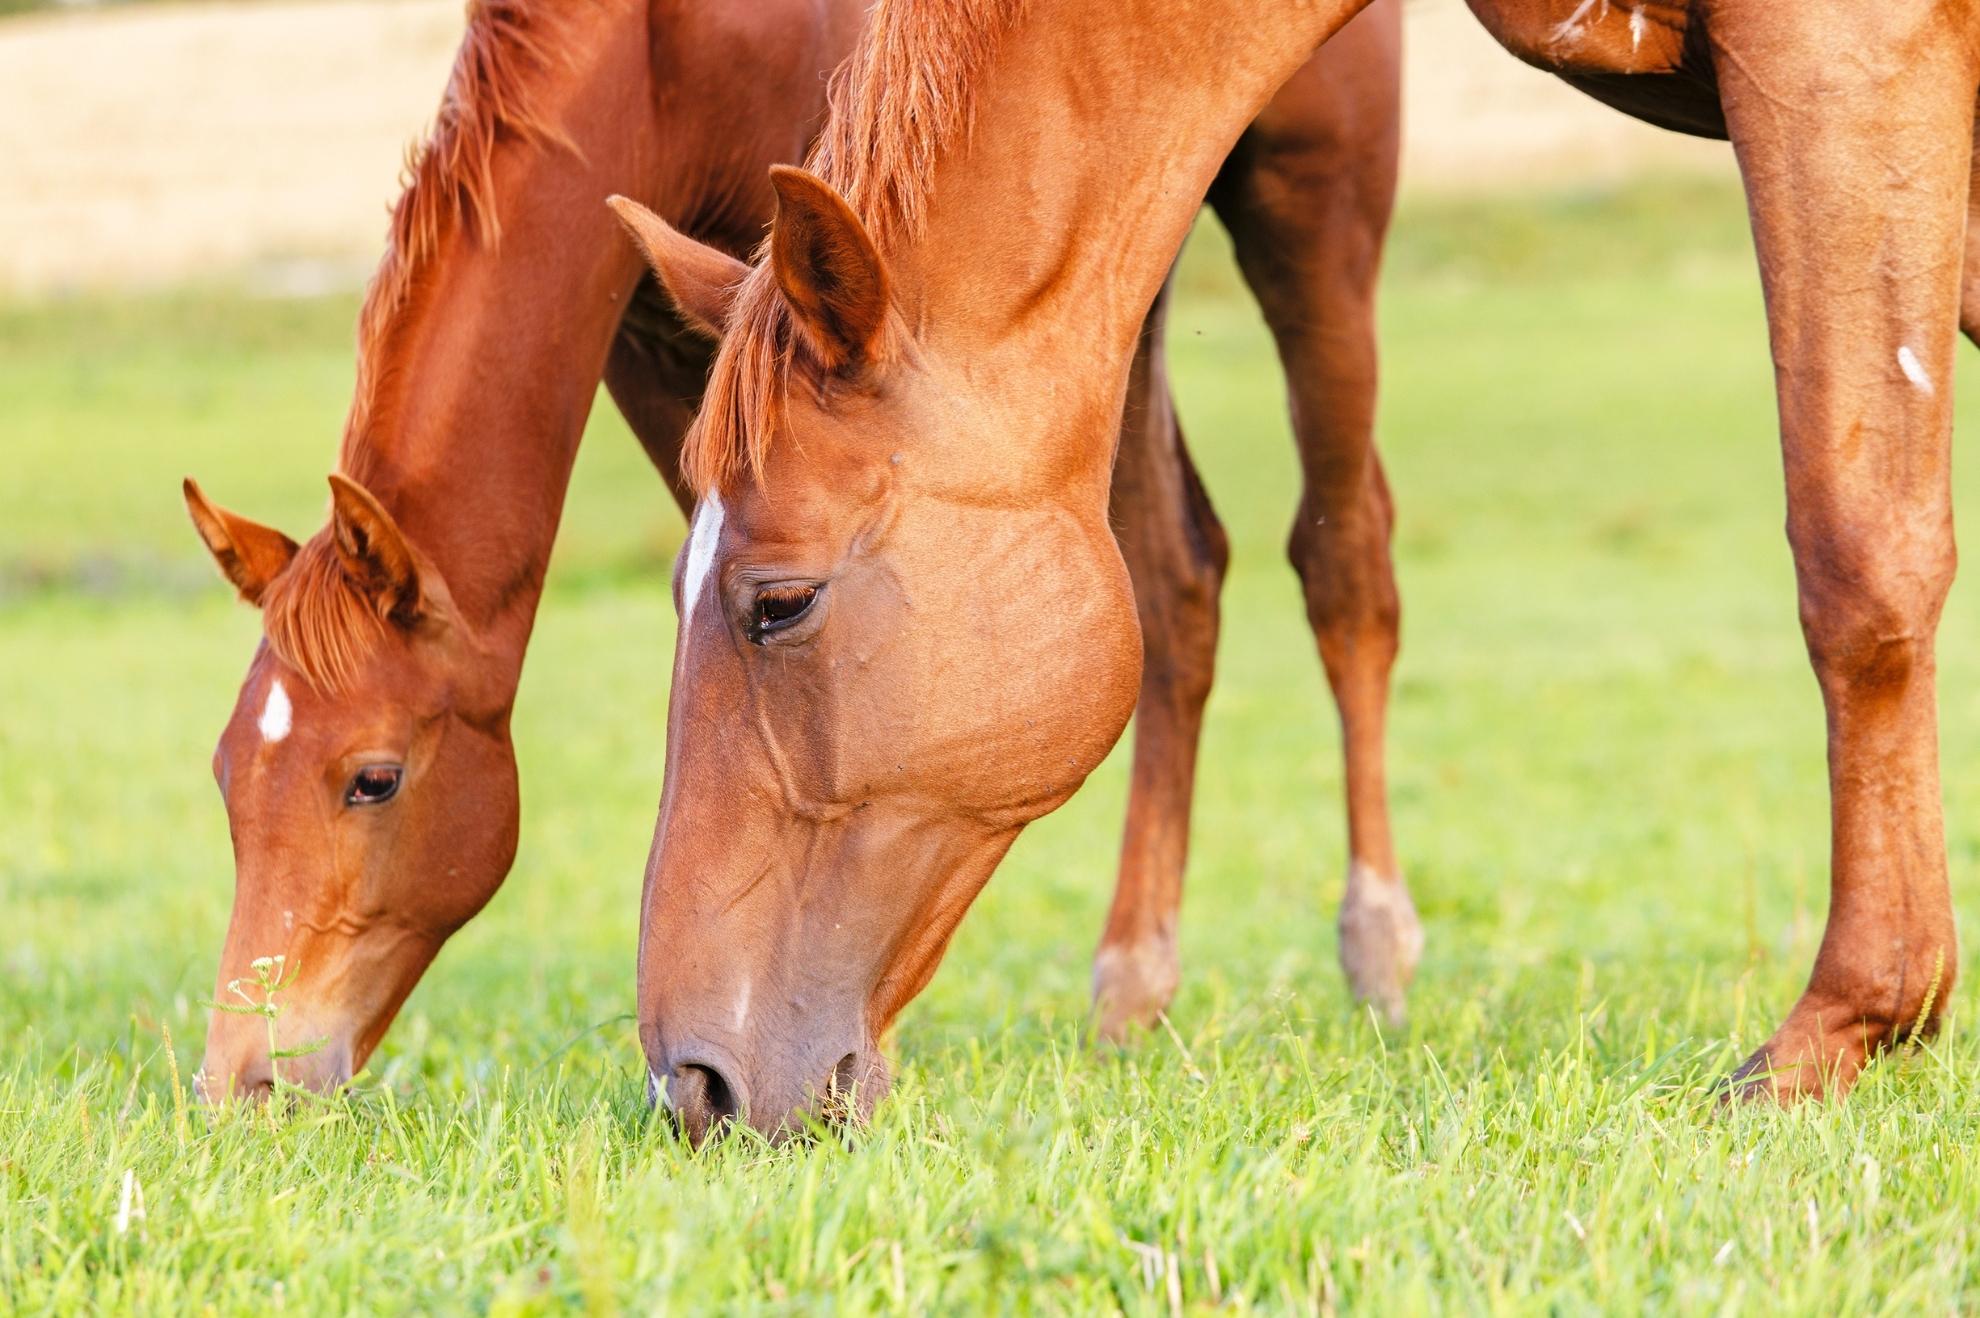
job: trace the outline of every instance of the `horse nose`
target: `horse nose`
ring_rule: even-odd
[[[234,1099],[258,1103],[268,1098],[274,1088],[269,1066],[248,1060],[229,1062],[221,1061],[209,1054],[194,1077],[194,1092],[202,1100],[209,1103],[224,1103]]]
[[[723,1124],[740,1121],[744,1111],[743,1096],[738,1086],[709,1060],[679,1062],[673,1066],[664,1083],[664,1101],[691,1143],[698,1147]]]
[[[265,1101],[275,1091],[278,1072],[281,1084],[324,1094],[332,1093],[350,1081],[352,1073],[351,1050],[347,1039],[325,1039],[309,1052],[276,1059],[270,1055],[265,1035],[244,1037],[217,1032],[211,1037],[196,1080],[200,1095],[210,1103],[242,1098],[254,1102]]]

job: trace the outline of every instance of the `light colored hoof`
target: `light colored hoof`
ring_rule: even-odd
[[[1404,882],[1399,878],[1389,879],[1358,863],[1351,866],[1338,921],[1340,962],[1355,999],[1373,1006],[1389,1026],[1400,1027],[1406,1020],[1406,994],[1423,951],[1423,930]]]
[[[1152,1028],[1173,998],[1179,982],[1178,956],[1173,940],[1153,939],[1131,945],[1103,945],[1096,954],[1093,975],[1094,1024],[1099,1037],[1111,1043],[1122,1043],[1136,1030]]]

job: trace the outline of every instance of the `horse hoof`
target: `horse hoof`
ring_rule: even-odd
[[[1357,862],[1351,868],[1338,920],[1340,962],[1355,1000],[1374,1008],[1388,1027],[1399,1028],[1406,1022],[1406,994],[1423,951],[1423,930],[1404,882],[1385,878]]]
[[[1775,1056],[1770,1045],[1763,1045],[1716,1085],[1713,1091],[1721,1104],[1770,1102],[1784,1106],[1833,1094],[1839,1097],[1853,1082],[1854,1077],[1844,1080],[1839,1068],[1825,1069],[1810,1062],[1785,1062]]]
[[[1153,1028],[1172,1000],[1179,981],[1178,961],[1174,941],[1154,939],[1137,944],[1103,946],[1096,955],[1093,974],[1093,996],[1095,1032],[1102,1041],[1117,1044],[1126,1042],[1137,1031]]]
[[[1865,1014],[1803,997],[1777,1032],[1717,1086],[1722,1102],[1770,1100],[1785,1105],[1809,1099],[1840,1099],[1852,1088],[1867,1063],[1907,1031],[1870,1022]]]

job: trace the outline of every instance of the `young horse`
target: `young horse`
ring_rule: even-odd
[[[630,3],[548,18],[541,6],[476,4],[438,126],[395,213],[393,243],[363,313],[358,392],[333,488],[332,522],[305,548],[186,492],[196,526],[243,597],[264,607],[266,632],[215,758],[237,852],[237,897],[219,973],[221,998],[258,955],[281,953],[294,980],[282,994],[281,1045],[327,1037],[324,1049],[281,1064],[284,1080],[327,1089],[359,1067],[442,942],[495,892],[512,861],[517,807],[507,720],[575,447],[601,366],[616,403],[686,506],[677,451],[710,351],[651,286],[590,199],[603,190],[633,191],[730,251],[747,247],[771,209],[766,164],[797,155],[823,110],[822,74],[851,44],[864,4],[843,0],[829,12],[780,16],[754,7],[674,17],[653,63],[626,57],[663,18]],[[1317,514],[1339,530],[1302,548],[1315,624],[1349,731],[1350,822],[1357,867],[1343,915],[1343,951],[1357,992],[1398,1010],[1415,926],[1393,865],[1381,792],[1380,725],[1395,613],[1372,424],[1372,279],[1394,183],[1398,13],[1386,4],[1365,25],[1351,75],[1316,64],[1292,82],[1246,138],[1215,198],[1283,347]],[[1195,746],[1213,658],[1222,538],[1181,445],[1151,318],[1121,445],[1114,511],[1143,609],[1167,624],[1152,628],[1120,885],[1095,975],[1104,1028],[1115,1034],[1163,1007],[1175,984],[1175,930]],[[203,1069],[211,1093],[264,1090],[274,1076],[261,1023],[216,1012]],[[1267,190],[1328,195],[1322,223],[1264,203]],[[767,76],[734,88],[721,71],[742,62]]]
[[[793,0],[667,10],[664,42],[644,0],[565,6],[521,0],[475,0],[434,134],[415,160],[360,321],[358,386],[344,436],[329,523],[304,545],[213,506],[190,481],[185,495],[197,529],[243,598],[262,607],[265,631],[213,760],[236,852],[236,900],[219,969],[219,999],[264,954],[285,957],[279,1044],[326,1043],[282,1065],[283,1079],[327,1089],[363,1062],[441,943],[491,897],[513,860],[519,808],[508,718],[577,443],[602,372],[654,459],[670,470],[709,352],[656,297],[639,291],[644,272],[597,198],[630,189],[724,248],[747,250],[771,204],[763,171],[802,152],[823,111],[822,77],[856,37],[858,6]],[[209,1094],[265,1091],[274,1073],[261,1021],[215,1012],[202,1071]]]
[[[663,800],[644,892],[638,1014],[652,1076],[694,1137],[738,1115],[771,1132],[851,1086],[866,1109],[887,1083],[875,1039],[934,971],[952,930],[1021,827],[1067,799],[1116,738],[1133,705],[1141,650],[1124,568],[1105,521],[1113,422],[1141,315],[1230,141],[1296,61],[1358,8],[1354,0],[1279,0],[1232,10],[1181,0],[1068,0],[1019,20],[1021,0],[880,3],[807,172],[782,168],[768,258],[752,271],[648,220],[645,244],[675,299],[726,332],[684,460],[702,499],[677,584],[681,613]],[[1667,83],[1588,80],[1619,100],[1712,89],[1746,169],[1773,323],[1803,620],[1830,717],[1835,863],[1830,927],[1807,994],[1740,1073],[1751,1091],[1789,1097],[1847,1087],[1873,1049],[1942,1010],[1955,956],[1937,792],[1931,636],[1951,568],[1946,451],[1951,348],[1979,46],[1972,7],[1878,7],[1848,14],[1735,0],[1704,12],[1581,2],[1566,14],[1524,14],[1540,40],[1663,65]]]

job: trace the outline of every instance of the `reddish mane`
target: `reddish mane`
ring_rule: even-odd
[[[344,435],[345,459],[365,443],[367,428],[379,422],[379,394],[390,373],[390,344],[398,316],[429,269],[446,236],[465,227],[474,240],[491,247],[499,243],[501,230],[493,174],[494,149],[505,140],[572,147],[544,112],[540,74],[560,68],[557,0],[470,0],[467,24],[435,123],[424,141],[407,152],[401,197],[392,211],[387,249],[368,288],[358,325],[358,385]]]
[[[319,691],[333,693],[343,689],[384,634],[383,621],[375,614],[371,600],[350,581],[330,533],[326,528],[302,547],[287,568],[269,584],[261,602],[265,637],[274,653]]]
[[[559,28],[573,6],[560,0],[470,0],[466,27],[436,120],[424,140],[407,152],[402,193],[392,212],[386,250],[368,287],[359,319],[357,383],[344,431],[339,467],[361,481],[378,430],[390,422],[383,399],[394,372],[394,344],[417,289],[429,275],[447,238],[458,232],[491,249],[500,242],[501,227],[493,164],[497,148],[507,142],[574,149],[549,117],[542,101],[548,74],[563,69]],[[371,601],[345,573],[328,528],[308,540],[262,601],[268,644],[282,660],[324,691],[345,686],[384,633]]]
[[[973,119],[975,87],[1004,34],[1019,18],[1028,0],[878,0],[860,43],[832,79],[828,119],[806,166],[843,195],[882,250],[920,236],[936,165],[945,152],[968,137]],[[747,470],[760,477],[793,360],[794,344],[787,309],[761,255],[738,293],[696,424],[685,437],[682,472],[698,492],[718,489]]]

